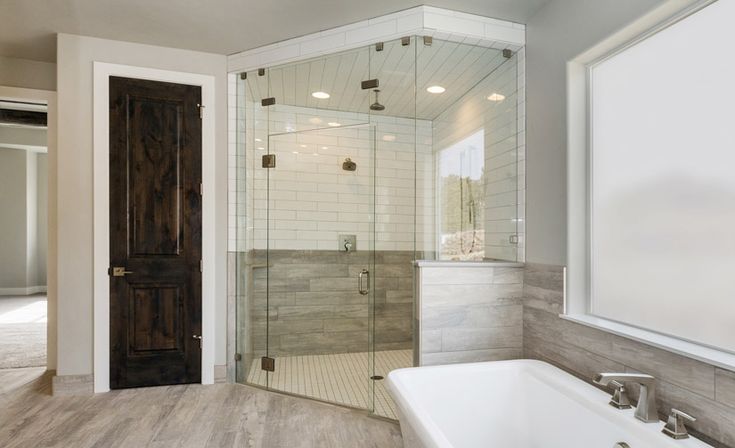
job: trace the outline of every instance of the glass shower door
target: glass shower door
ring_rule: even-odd
[[[324,117],[332,126],[301,131],[269,134],[264,162],[271,168],[259,168],[265,173],[266,187],[258,204],[266,208],[266,249],[261,275],[265,275],[267,354],[263,361],[268,388],[353,407],[372,410],[373,395],[371,343],[374,281],[375,151],[375,128],[369,124],[345,125],[336,117]],[[285,120],[300,118],[285,115]]]

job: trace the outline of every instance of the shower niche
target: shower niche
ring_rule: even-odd
[[[420,259],[469,260],[496,259],[519,261],[522,257],[522,154],[519,136],[519,53],[488,42],[466,42],[413,35],[286,64],[236,73],[236,152],[230,159],[234,176],[235,240],[231,247],[235,263],[237,381],[361,409],[393,419],[396,411],[382,380],[391,370],[415,365],[414,261]],[[263,167],[263,155],[275,162]]]

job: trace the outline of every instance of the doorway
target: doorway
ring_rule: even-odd
[[[48,103],[39,98],[0,95],[0,377],[19,380],[30,378],[46,369],[48,358],[47,328],[48,322],[47,278],[49,201],[48,192]]]
[[[201,382],[202,354],[202,156],[201,87],[188,85],[111,76],[109,80],[109,129],[110,269],[110,388],[137,387]]]

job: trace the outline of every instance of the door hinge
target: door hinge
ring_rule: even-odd
[[[239,353],[235,353],[234,356],[234,361],[242,361],[242,355]]]
[[[274,372],[275,370],[275,360],[274,358],[266,357],[262,357],[261,360],[261,369],[265,371]]]
[[[201,120],[203,117],[203,111],[205,107],[205,106],[201,104],[197,104],[197,105],[199,112],[199,116]]]
[[[261,105],[264,107],[270,106],[276,104],[276,98],[274,97],[268,97],[270,98],[265,98],[261,100]]]
[[[200,259],[199,267],[200,271],[201,274],[203,271],[203,260]]]
[[[266,154],[262,156],[262,168],[275,168],[276,166],[276,158],[275,154]]]
[[[203,196],[203,184],[201,181],[199,184],[199,190],[200,196]]]

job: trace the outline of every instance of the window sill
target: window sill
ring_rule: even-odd
[[[735,354],[722,351],[705,346],[620,323],[589,315],[577,314],[560,314],[561,318],[587,326],[646,344],[709,364],[729,370],[735,370]]]

